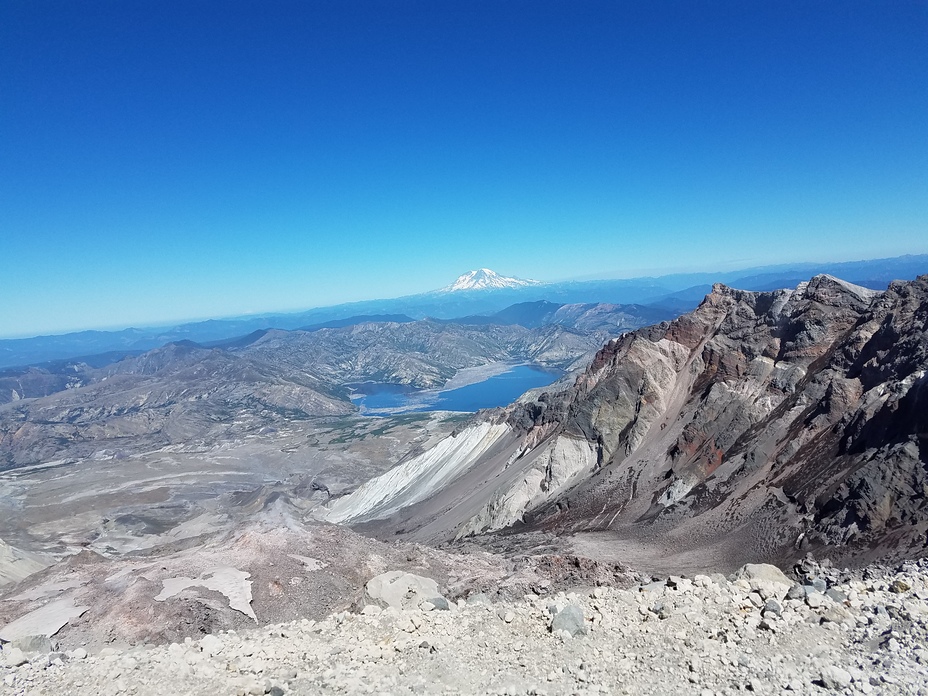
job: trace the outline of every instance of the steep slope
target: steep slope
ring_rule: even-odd
[[[673,318],[680,313],[643,305],[623,305],[600,303],[561,304],[540,300],[514,304],[501,311],[486,315],[474,315],[442,321],[449,323],[468,325],[487,325],[491,324],[506,325],[518,324],[527,328],[537,328],[551,323],[587,333],[600,331],[613,338],[623,332]]]
[[[632,539],[656,542],[669,552],[722,544],[724,552],[752,559],[784,557],[810,545],[838,555],[888,556],[924,552],[928,527],[928,444],[928,379],[928,277],[894,284],[883,294],[819,275],[793,290],[764,293],[737,291],[717,284],[697,310],[674,321],[630,333],[604,347],[572,388],[484,416],[510,428],[498,437],[507,447],[466,463],[449,486],[376,525],[384,535],[399,530],[412,537],[434,542],[513,526],[595,535],[597,540]],[[355,508],[354,521],[373,519],[377,512]]]

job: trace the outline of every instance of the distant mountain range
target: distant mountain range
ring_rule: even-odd
[[[720,273],[694,273],[642,278],[544,283],[500,276],[487,268],[467,273],[443,290],[391,299],[371,300],[313,309],[303,312],[254,316],[186,323],[169,327],[129,328],[119,331],[85,331],[52,336],[0,340],[0,368],[41,364],[49,361],[82,359],[89,364],[100,364],[100,355],[107,355],[104,363],[178,341],[189,340],[201,344],[230,341],[257,331],[346,326],[369,321],[371,317],[391,315],[390,321],[417,320],[427,318],[445,320],[492,315],[514,305],[543,301],[559,306],[567,304],[605,304],[646,306],[678,314],[693,309],[711,289],[713,283],[721,282],[738,289],[762,291],[791,287],[816,274],[827,273],[871,289],[885,289],[893,279],[909,280],[928,271],[928,255],[909,255],[893,258],[840,263],[805,263],[758,267]]]
[[[552,306],[531,304],[504,312],[492,322],[396,321],[389,317],[367,317],[353,325],[299,330],[260,329],[237,339],[206,345],[184,340],[99,366],[82,361],[59,361],[40,367],[0,369],[0,469],[70,456],[83,458],[108,447],[149,449],[192,442],[221,442],[228,438],[312,417],[341,416],[358,412],[349,398],[352,384],[373,381],[421,388],[440,388],[460,370],[496,363],[529,363],[550,368],[571,369],[582,367],[608,338],[671,316],[647,308],[639,315],[633,306],[600,305]]]

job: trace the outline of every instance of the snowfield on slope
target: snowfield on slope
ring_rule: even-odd
[[[483,422],[469,427],[456,435],[447,437],[425,452],[366,482],[352,493],[336,500],[326,509],[318,514],[318,518],[329,522],[338,523],[384,518],[402,508],[423,500],[440,489],[458,474],[464,471],[511,431],[511,427]]]

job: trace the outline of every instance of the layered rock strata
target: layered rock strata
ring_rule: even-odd
[[[811,546],[866,558],[925,553],[928,528],[928,334],[928,275],[911,282],[896,282],[880,294],[823,274],[791,290],[764,293],[739,291],[718,284],[695,311],[670,322],[635,331],[607,344],[570,388],[487,414],[482,419],[506,426],[494,451],[462,460],[454,473],[444,469],[446,485],[398,511],[379,530],[435,542],[520,525],[554,531],[657,540],[669,551],[711,546],[719,558],[747,560],[783,558]],[[347,520],[361,521],[379,516],[375,509],[358,506]]]

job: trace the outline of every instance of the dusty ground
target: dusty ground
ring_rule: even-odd
[[[736,578],[702,575],[640,585],[626,590],[595,588],[507,602],[491,602],[479,594],[438,611],[432,601],[405,608],[366,606],[358,613],[343,612],[320,621],[303,620],[247,631],[228,631],[153,648],[87,650],[80,648],[64,652],[33,651],[30,662],[22,651],[4,650],[6,664],[0,693],[59,695],[97,693],[162,694],[168,686],[174,694],[601,694],[698,694],[702,696],[754,694],[928,694],[928,565],[911,563],[897,570],[872,570],[865,575],[849,576],[815,567],[797,583],[771,581],[766,570]]]
[[[426,447],[454,428],[460,417],[447,414],[417,414],[392,418],[347,417],[291,421],[282,426],[232,440],[197,446],[167,447],[152,451],[137,450],[129,437],[107,442],[90,458],[69,458],[0,473],[0,539],[13,547],[55,559],[86,549],[105,555],[144,549],[216,531],[248,510],[249,500],[269,488],[278,488],[306,508],[389,468],[411,450]]]

